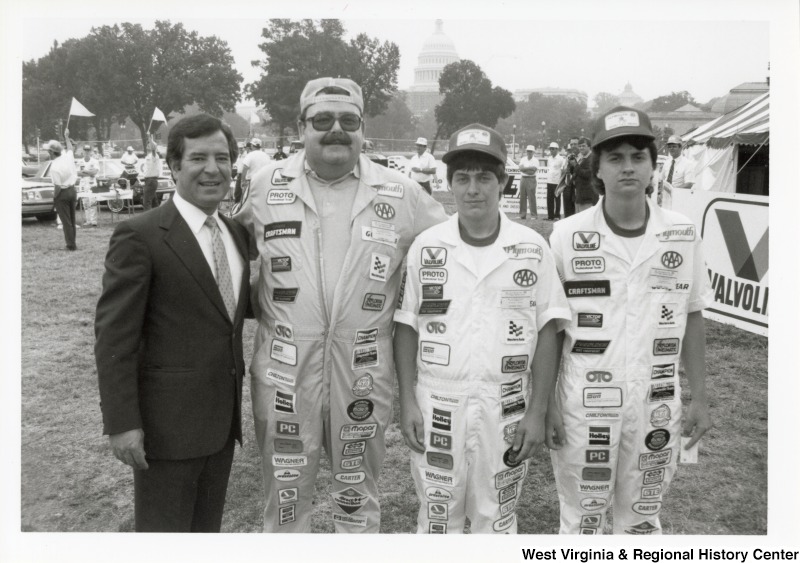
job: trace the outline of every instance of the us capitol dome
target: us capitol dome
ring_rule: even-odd
[[[419,115],[431,110],[440,102],[442,97],[439,93],[439,86],[438,82],[443,69],[446,65],[460,60],[452,40],[443,31],[443,22],[440,18],[435,23],[435,31],[424,43],[418,58],[418,63],[414,70],[414,84],[409,88],[408,99],[409,107],[413,114]]]

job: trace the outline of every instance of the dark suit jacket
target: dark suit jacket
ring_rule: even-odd
[[[244,368],[242,341],[243,320],[249,299],[249,267],[246,232],[242,226],[222,216],[245,263],[235,320],[231,323],[212,272],[195,237],[171,200],[158,208],[120,223],[112,234],[106,259],[102,293],[97,306],[95,325],[95,351],[105,435],[139,428],[144,429],[144,447],[147,458],[173,460],[207,456],[222,449],[232,430],[241,443],[241,399]]]

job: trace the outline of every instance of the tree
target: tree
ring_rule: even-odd
[[[415,119],[408,107],[406,101],[406,93],[397,91],[388,103],[387,108],[385,112],[369,120],[366,127],[367,134],[372,138],[389,139],[400,139],[409,138],[415,135]]]
[[[619,99],[616,95],[606,92],[599,92],[592,98],[595,104],[595,108],[594,112],[599,115],[619,105]]]
[[[588,110],[583,102],[561,96],[546,96],[540,93],[532,93],[526,102],[521,102],[517,105],[516,110],[509,118],[502,121],[498,126],[498,130],[509,134],[511,130],[510,125],[516,125],[516,141],[521,145],[532,144],[540,148],[552,141],[560,141],[560,145],[571,136],[589,135],[592,129],[592,124]]]
[[[687,104],[696,104],[696,102],[691,94],[687,91],[683,91],[679,92],[672,92],[668,95],[661,96],[653,99],[648,109],[648,112],[669,112],[677,109]]]
[[[499,87],[493,87],[491,82],[478,65],[467,59],[445,65],[439,80],[439,92],[445,96],[441,103],[434,108],[438,128],[434,138],[450,135],[462,127],[471,123],[477,122],[489,127],[494,127],[499,119],[511,115],[516,106],[511,93]]]
[[[384,113],[392,96],[397,90],[397,74],[400,62],[400,55],[398,46],[394,43],[386,41],[381,45],[377,39],[371,39],[366,34],[362,33],[350,42],[350,55],[351,59],[349,77],[361,86],[364,103],[364,114],[371,117]]]

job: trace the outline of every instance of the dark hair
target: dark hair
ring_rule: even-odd
[[[447,164],[447,168],[446,177],[449,185],[452,183],[452,177],[456,171],[471,171],[490,172],[494,174],[503,189],[508,177],[505,167],[505,163],[501,163],[495,158],[485,153],[468,150],[454,156]]]
[[[346,95],[350,97],[351,93],[345,89],[337,86],[327,86],[318,91],[315,95],[323,94],[340,95]],[[300,115],[297,119],[301,122],[305,122],[307,109],[312,106],[308,106]]]
[[[586,137],[580,137],[578,143],[578,145],[583,144],[585,144],[590,147],[592,146],[590,139]]]
[[[605,195],[605,187],[603,182],[597,175],[599,168],[601,155],[603,151],[612,151],[621,145],[626,143],[639,150],[647,149],[650,155],[652,166],[655,170],[657,159],[657,148],[654,140],[644,137],[636,135],[632,135],[613,138],[593,147],[592,148],[591,167],[593,184],[595,189],[602,195]]]
[[[174,168],[172,163],[177,163],[179,168],[184,149],[184,138],[193,139],[208,136],[220,131],[225,135],[227,141],[231,163],[236,161],[238,154],[238,147],[237,142],[230,127],[219,119],[207,114],[198,114],[183,118],[173,125],[169,132],[166,157],[170,170]]]

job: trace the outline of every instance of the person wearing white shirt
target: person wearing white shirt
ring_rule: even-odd
[[[97,185],[95,177],[99,171],[99,164],[92,154],[92,150],[90,145],[83,146],[83,158],[77,162],[80,191],[87,194],[92,194],[91,189]],[[85,219],[84,226],[97,226],[97,199],[90,195],[83,199],[84,215]]]
[[[411,159],[409,165],[409,177],[421,185],[428,194],[432,194],[432,189],[430,183],[436,171],[436,163],[432,154],[427,151],[427,138],[419,137],[416,142],[416,147],[417,153]]]
[[[77,171],[74,160],[73,146],[69,136],[69,130],[65,129],[64,133],[65,137],[66,152],[58,140],[52,140],[47,143],[46,148],[52,161],[50,169],[50,176],[54,186],[54,201],[57,214],[61,221],[67,249],[73,251],[77,249],[76,242],[75,206],[77,199],[75,185],[78,179]]]
[[[676,135],[669,136],[667,144],[667,151],[669,156],[663,165],[661,173],[662,182],[659,192],[660,204],[663,208],[671,209],[672,203],[672,195],[673,189],[691,189],[695,182],[694,164],[690,159],[682,155],[682,138]]]
[[[521,176],[519,196],[520,200],[519,205],[519,211],[520,219],[525,219],[527,216],[527,206],[529,202],[533,217],[538,217],[536,197],[537,180],[536,175],[538,168],[538,160],[534,155],[535,147],[529,144],[526,148],[526,155],[520,160],[519,165]]]
[[[555,142],[551,142],[549,146],[550,157],[548,157],[547,188],[547,202],[548,220],[554,221],[560,218],[560,198],[556,194],[556,190],[565,172],[564,169],[565,159],[559,155],[560,146]]]

